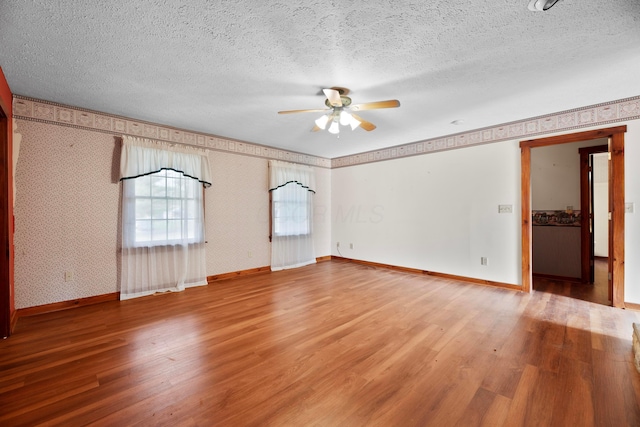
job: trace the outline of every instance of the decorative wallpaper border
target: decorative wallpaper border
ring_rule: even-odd
[[[532,226],[558,226],[581,227],[581,210],[532,210]]]
[[[194,146],[217,151],[222,151],[242,155],[280,160],[325,168],[331,168],[331,160],[310,155],[287,151],[275,148],[223,138],[208,134],[189,131],[123,117],[31,98],[18,95],[14,95],[13,102],[13,114],[14,118],[42,122],[47,122],[70,127],[86,129],[117,135],[129,135]]]
[[[508,140],[529,138],[550,133],[577,129],[640,119],[640,96],[633,97],[527,119],[450,135],[332,159],[323,158],[240,141],[223,138],[208,134],[195,132],[64,105],[52,102],[14,95],[13,104],[14,117],[27,120],[46,122],[118,135],[124,134],[201,147],[213,150],[264,158],[280,160],[326,168],[337,168],[388,160]]]
[[[379,150],[374,150],[353,155],[335,158],[331,160],[331,168],[337,168],[400,158],[502,141],[517,139],[522,139],[554,132],[565,131],[632,120],[640,118],[640,96],[604,103],[503,124],[445,136],[440,138],[429,139]]]

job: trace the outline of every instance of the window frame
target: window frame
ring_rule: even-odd
[[[172,168],[163,168],[159,171],[133,178],[126,179],[127,185],[133,188],[124,188],[125,199],[124,203],[129,203],[133,211],[132,220],[125,224],[127,228],[127,241],[123,241],[123,246],[132,248],[139,247],[152,247],[156,248],[173,246],[186,243],[191,244],[206,243],[204,228],[204,189],[198,180]],[[184,225],[184,221],[194,221],[193,230],[194,236],[170,238],[170,221],[175,221],[179,223],[179,231],[183,236],[185,231],[189,233],[188,225]],[[138,200],[149,200],[149,218],[138,218],[137,204]],[[153,195],[153,177],[164,177],[164,196]],[[153,218],[153,200],[166,201],[166,208],[160,218]],[[154,240],[153,235],[153,228],[154,222],[159,223],[165,222],[165,238]],[[138,223],[149,221],[148,231],[150,240],[139,239]],[[136,180],[141,179],[149,180],[149,192],[145,194],[139,194]],[[181,195],[170,194],[168,183],[172,180],[180,180],[180,184],[177,188]],[[175,209],[177,201],[180,206],[179,215],[171,215],[171,201]],[[191,201],[192,209],[185,208]]]
[[[269,214],[269,223],[270,231],[269,240],[272,241],[274,237],[289,237],[308,236],[312,234],[312,219],[308,208],[308,204],[313,202],[313,200],[309,200],[312,192],[298,183],[296,182],[290,182],[282,186],[269,191],[269,201],[270,205]],[[302,203],[298,203],[296,204],[305,209],[305,222],[306,224],[304,233],[276,233],[276,226],[278,221],[274,214],[276,207],[276,203],[295,203],[297,202],[277,200],[274,197],[274,192],[278,191],[289,185],[298,186],[306,192],[306,200]],[[289,216],[287,217],[291,218],[293,217]]]

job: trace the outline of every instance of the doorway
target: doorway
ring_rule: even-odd
[[[582,218],[581,229],[581,282],[593,284],[595,282],[596,256],[608,258],[608,244],[609,236],[608,229],[609,195],[608,158],[608,145],[598,145],[600,146],[584,147],[579,149],[580,161],[580,194]],[[611,292],[609,292],[609,301],[611,298]],[[598,238],[596,243],[596,234]]]
[[[531,199],[531,148],[604,138],[608,138],[609,168],[609,207],[610,217],[609,226],[608,281],[611,292],[611,300],[614,307],[624,308],[624,134],[626,130],[626,125],[617,127],[525,141],[521,141],[521,186],[522,244],[522,288],[524,292],[531,292],[533,283],[532,256],[532,222]]]

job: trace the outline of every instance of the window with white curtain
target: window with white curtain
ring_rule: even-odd
[[[273,232],[273,236],[294,236],[307,235],[311,234],[311,226],[310,215],[308,207],[312,193],[296,183],[290,183],[281,187],[276,190],[272,191],[272,210]]]
[[[158,172],[124,181],[124,203],[130,206],[133,210],[131,221],[124,224],[131,228],[123,234],[129,238],[124,244],[129,247],[173,245],[185,241],[189,243],[204,242],[204,237],[201,213],[203,202],[203,196],[202,185],[198,180],[185,176],[181,173],[173,170],[164,169]]]
[[[122,203],[122,236],[120,297],[126,299],[168,291],[181,291],[188,287],[206,285],[206,261],[204,221],[203,189],[211,185],[208,158],[206,150],[140,138],[123,136],[121,159]]]
[[[313,238],[313,196],[315,192],[315,174],[312,167],[273,160],[269,162],[269,190],[271,194],[272,243],[271,250],[271,270],[278,270],[299,267],[316,262]]]

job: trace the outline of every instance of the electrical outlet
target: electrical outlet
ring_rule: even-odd
[[[488,265],[488,258],[486,257],[481,257],[481,265],[486,266]]]
[[[350,249],[353,249],[353,243],[350,243],[349,247],[350,245]]]
[[[499,205],[499,213],[512,213],[513,211],[513,206],[509,204],[507,205]]]
[[[73,280],[73,272],[69,271],[66,271],[65,274],[64,279],[65,277],[65,282],[69,282],[69,281]]]

